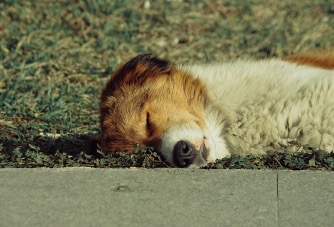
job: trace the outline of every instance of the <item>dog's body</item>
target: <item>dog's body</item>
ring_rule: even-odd
[[[101,147],[104,152],[115,152],[121,150],[130,152],[136,144],[155,147],[170,164],[178,167],[201,166],[232,154],[245,155],[249,154],[260,155],[265,154],[276,149],[279,143],[286,144],[289,140],[294,140],[329,151],[334,151],[334,53],[330,52],[326,55],[294,57],[283,60],[239,60],[218,64],[194,65],[173,65],[166,61],[147,55],[138,56],[119,68],[110,79],[101,96]]]

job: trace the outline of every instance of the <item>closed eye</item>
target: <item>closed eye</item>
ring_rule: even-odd
[[[146,115],[146,129],[149,135],[152,135],[153,131],[153,125],[151,121],[149,112],[147,112]]]
[[[151,125],[150,120],[150,115],[148,111],[146,114],[146,129],[149,130],[150,128],[150,123]]]

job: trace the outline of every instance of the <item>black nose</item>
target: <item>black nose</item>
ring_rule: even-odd
[[[196,156],[196,153],[194,148],[193,145],[186,141],[181,140],[176,143],[173,150],[173,157],[175,165],[178,167],[184,168],[187,167],[192,164]]]

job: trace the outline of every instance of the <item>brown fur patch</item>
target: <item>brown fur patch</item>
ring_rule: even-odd
[[[102,92],[100,108],[101,116],[100,120],[102,132],[101,137],[101,147],[104,152],[111,153],[118,151],[124,151],[131,152],[137,143],[143,147],[150,146],[159,149],[163,135],[171,126],[178,125],[185,123],[184,121],[192,121],[197,123],[201,127],[205,127],[204,120],[202,114],[206,96],[206,89],[199,80],[194,79],[186,72],[178,70],[168,62],[149,55],[140,55],[122,66],[114,73]]]
[[[334,49],[322,52],[310,54],[298,55],[294,55],[287,57],[283,58],[283,60],[296,63],[302,65],[308,65],[326,69],[334,69]]]
[[[116,150],[128,150],[136,145],[132,143],[129,143],[129,139],[122,137],[122,132],[117,132],[114,125],[118,123],[116,118],[121,117],[112,115],[113,110],[117,101],[114,93],[120,92],[124,87],[136,84],[141,85],[150,77],[156,77],[162,75],[170,74],[171,68],[169,62],[159,59],[154,56],[148,54],[146,55],[140,55],[132,59],[117,69],[108,81],[101,94],[100,101],[100,120],[102,132],[100,141],[102,149],[106,147],[112,147]],[[146,97],[136,97],[142,103],[146,101]],[[143,104],[139,104],[141,107]],[[109,119],[114,118],[116,119]]]
[[[167,75],[171,73],[172,67],[168,61],[160,59],[154,56],[149,54],[140,55],[132,59],[122,66],[117,69],[113,74],[107,83],[107,84],[103,90],[101,96],[101,101],[105,101],[106,98],[113,95],[114,92],[124,85],[129,84],[127,85],[134,84],[142,84],[148,79],[154,77],[154,78],[161,75]]]

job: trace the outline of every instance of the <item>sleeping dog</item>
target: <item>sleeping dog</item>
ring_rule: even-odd
[[[200,167],[232,154],[245,155],[262,155],[277,149],[278,145],[293,140],[323,149],[329,152],[334,151],[334,50],[318,54],[294,56],[281,59],[270,59],[260,60],[242,59],[220,63],[188,65],[175,64],[151,55],[139,55],[118,68],[113,74],[102,91],[100,109],[101,134],[100,143],[102,150],[107,153],[113,153],[118,151],[131,152],[137,144],[143,147],[152,147],[172,165],[178,167]]]

